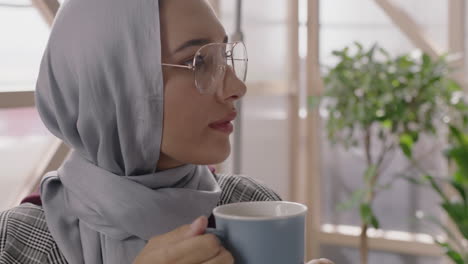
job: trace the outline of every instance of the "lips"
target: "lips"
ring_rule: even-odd
[[[237,114],[236,112],[233,112],[229,114],[224,118],[210,124],[209,123],[209,127],[218,131],[229,134],[233,132],[233,125],[231,122],[236,118]]]

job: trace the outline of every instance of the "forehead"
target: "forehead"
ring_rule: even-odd
[[[161,21],[162,37],[169,47],[173,47],[191,39],[206,38],[216,42],[222,41],[225,35],[225,31],[211,8],[207,2],[203,0],[165,0],[161,8]]]

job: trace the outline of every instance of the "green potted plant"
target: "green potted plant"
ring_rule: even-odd
[[[373,203],[380,190],[387,188],[381,181],[381,176],[385,171],[386,163],[395,152],[401,151],[409,160],[412,156],[412,148],[422,134],[436,135],[442,125],[435,125],[441,118],[441,113],[458,106],[453,97],[461,91],[459,85],[449,78],[449,68],[444,57],[433,59],[426,54],[406,54],[394,57],[376,44],[366,50],[359,42],[354,45],[332,53],[339,60],[334,67],[329,68],[324,77],[326,88],[325,93],[320,102],[327,111],[326,129],[330,142],[348,148],[361,148],[365,154],[367,168],[363,174],[362,188],[354,192],[347,207],[358,208],[361,216],[360,256],[362,264],[367,264],[368,247],[367,230],[371,226],[379,229],[379,221],[373,210]],[[311,105],[317,98],[310,98]]]
[[[445,234],[444,241],[437,237],[434,238],[435,242],[443,249],[447,257],[452,260],[454,264],[468,264],[468,136],[467,129],[463,129],[468,122],[468,112],[464,111],[462,117],[463,124],[459,126],[451,124],[449,128],[449,140],[450,144],[445,154],[449,163],[453,165],[453,174],[449,177],[435,177],[420,169],[420,171],[423,175],[422,178],[406,177],[410,182],[421,185],[427,186],[433,190],[441,200],[439,206],[446,215],[449,221],[444,223],[434,216],[427,216],[420,212],[417,213],[418,218],[425,219],[439,227]],[[452,195],[449,195],[447,191],[450,187]],[[468,110],[468,105],[465,104],[465,110]],[[453,225],[448,225],[450,221]]]

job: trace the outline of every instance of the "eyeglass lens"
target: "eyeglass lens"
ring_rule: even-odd
[[[198,90],[202,93],[213,93],[218,88],[222,86],[225,77],[226,71],[231,70],[240,81],[245,81],[247,69],[247,56],[245,46],[239,42],[238,43],[230,44],[219,43],[206,45],[199,50],[195,58],[195,80]]]

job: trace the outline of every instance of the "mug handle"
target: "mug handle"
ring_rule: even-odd
[[[220,230],[213,228],[206,228],[205,233],[206,234],[212,234],[216,235],[219,240],[220,240],[223,245],[224,243],[225,237],[224,233]]]

